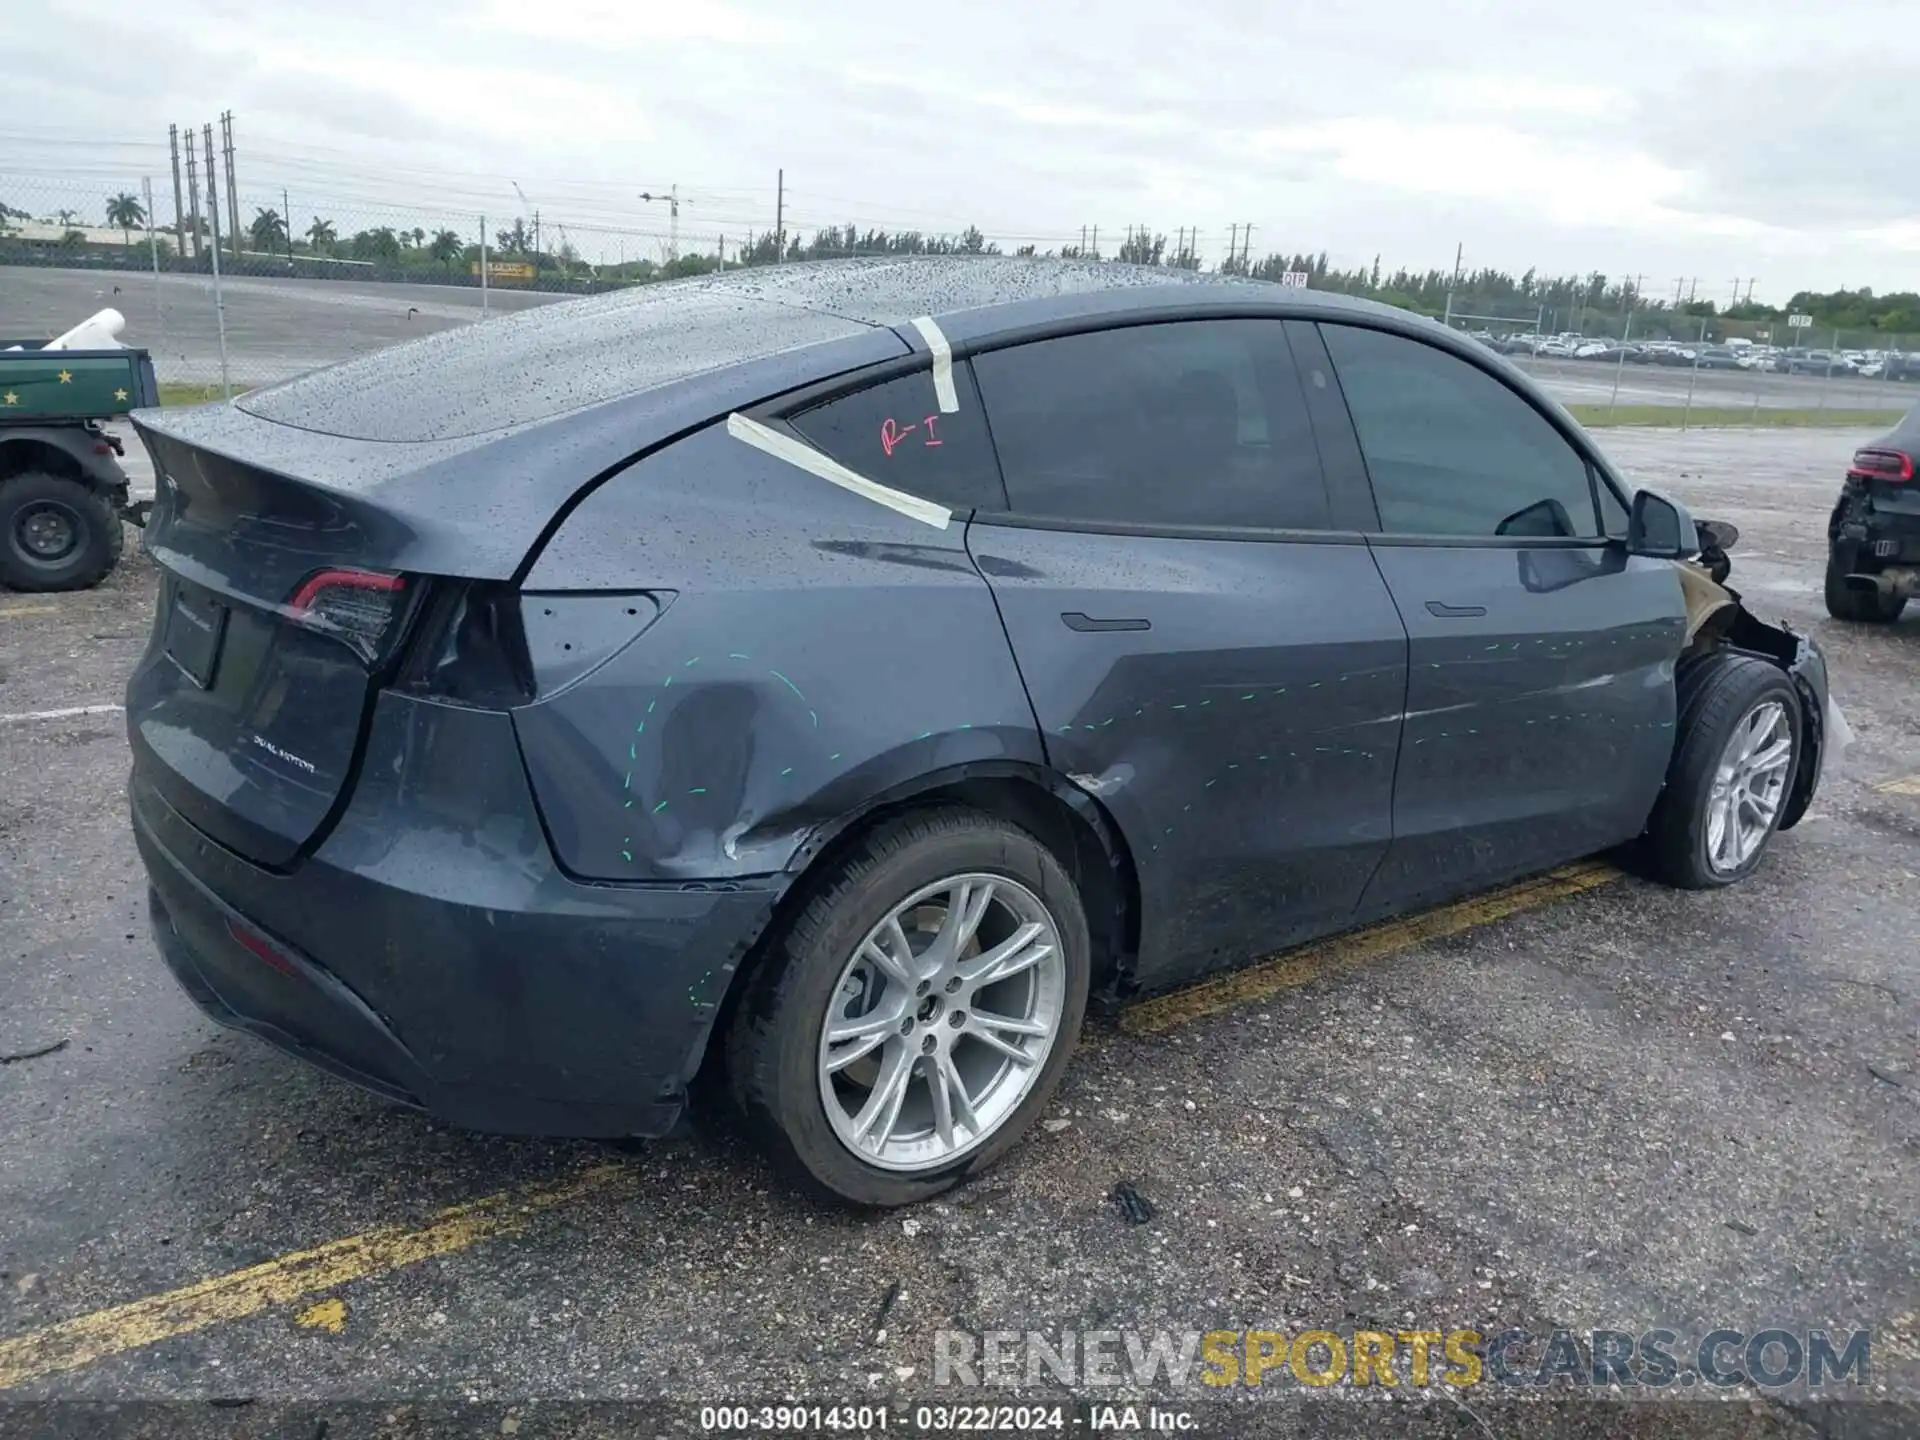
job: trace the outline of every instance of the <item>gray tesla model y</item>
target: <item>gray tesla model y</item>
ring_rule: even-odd
[[[1620,845],[1681,886],[1739,881],[1806,808],[1819,777],[1829,714],[1824,663],[1810,642],[1755,618],[1720,584],[1724,558],[1676,503],[1628,489],[1568,414],[1490,349],[1402,311],[1272,285],[1101,263],[917,259],[764,268],[559,304],[424,339],[213,407],[138,415],[160,482],[145,542],[162,575],[153,639],[128,688],[132,809],[161,954],[207,1012],[377,1091],[477,1129],[606,1137],[662,1133],[707,1059],[787,1172],[848,1201],[893,1205],[935,1194],[1004,1153],[1048,1102],[1094,994],[1148,993],[1316,936]]]

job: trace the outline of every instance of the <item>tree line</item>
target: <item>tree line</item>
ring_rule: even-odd
[[[1920,334],[1920,293],[1877,294],[1869,288],[1797,292],[1781,307],[1739,300],[1732,304],[1642,290],[1630,279],[1600,273],[1545,275],[1532,267],[1519,274],[1487,266],[1468,270],[1384,268],[1378,255],[1365,266],[1335,267],[1326,253],[1271,251],[1257,259],[1239,254],[1212,264],[1213,271],[1270,280],[1303,273],[1309,287],[1368,299],[1483,329],[1620,330],[1632,315],[1635,329],[1687,333],[1702,320],[1712,329],[1767,327],[1795,313],[1810,316],[1815,329]],[[954,234],[848,225],[797,232],[751,232],[724,258],[728,266],[862,256],[930,255],[1083,258],[1191,270],[1205,269],[1185,231],[1173,241],[1146,226],[1130,227],[1109,255],[1070,245],[1041,250],[1031,243],[1006,252],[974,225]],[[289,264],[344,261],[382,273],[466,281],[480,257],[481,246],[450,228],[373,226],[343,235],[334,221],[317,215],[297,233],[275,208],[258,207],[244,236],[253,257],[279,257]],[[708,273],[722,266],[718,254],[689,252],[665,261],[640,256],[611,263],[585,261],[560,224],[545,226],[559,241],[549,245],[542,228],[519,217],[493,234],[490,258],[531,265],[535,284],[597,288]],[[106,196],[105,219],[127,239],[147,223],[146,209],[130,192]],[[45,222],[70,227],[63,244],[74,248],[85,240],[76,211],[64,210]],[[0,201],[0,240],[12,222],[32,217]]]

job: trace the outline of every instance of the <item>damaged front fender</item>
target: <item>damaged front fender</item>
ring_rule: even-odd
[[[1829,753],[1844,736],[1844,723],[1831,707],[1827,665],[1816,642],[1783,624],[1763,621],[1746,608],[1738,592],[1716,581],[1702,566],[1688,562],[1677,563],[1686,602],[1688,644],[1681,661],[1725,647],[1769,660],[1787,673],[1800,697],[1802,754],[1778,828],[1788,830],[1802,818],[1816,794]]]

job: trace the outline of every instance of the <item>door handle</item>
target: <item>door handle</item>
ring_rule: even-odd
[[[1061,619],[1069,628],[1078,632],[1100,632],[1145,631],[1151,628],[1149,619],[1143,618],[1096,619],[1080,612],[1062,612]]]
[[[1457,606],[1449,605],[1438,601],[1430,600],[1425,602],[1428,612],[1438,618],[1467,618],[1482,617],[1487,614],[1486,607],[1477,605]]]

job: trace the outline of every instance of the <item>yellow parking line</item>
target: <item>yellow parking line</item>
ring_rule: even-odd
[[[1137,1034],[1157,1033],[1327,977],[1338,975],[1423,942],[1456,934],[1620,879],[1620,872],[1603,862],[1583,862],[1546,873],[1536,879],[1411,916],[1314,943],[1244,969],[1129,1007],[1119,1018],[1120,1029]]]
[[[165,1293],[72,1318],[0,1343],[0,1391],[257,1312],[517,1232],[535,1215],[633,1177],[633,1167],[617,1163],[593,1167],[556,1182],[516,1192],[504,1192],[442,1210],[417,1227],[384,1226]]]
[[[0,620],[22,615],[30,615],[53,614],[58,612],[59,607],[45,604],[23,604],[0,608]]]
[[[1920,796],[1920,775],[1910,775],[1878,783],[1873,787],[1879,792],[1892,794],[1914,796]]]

